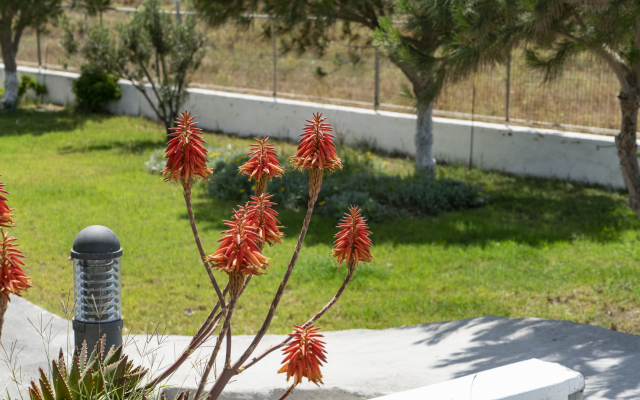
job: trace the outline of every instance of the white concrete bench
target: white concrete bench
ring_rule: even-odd
[[[585,384],[583,376],[579,373],[556,363],[547,362],[536,359],[528,360],[473,374],[456,379],[432,385],[377,398],[374,400],[582,400]]]

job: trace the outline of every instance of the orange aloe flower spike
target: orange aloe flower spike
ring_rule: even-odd
[[[308,120],[304,131],[301,135],[296,155],[291,158],[291,165],[295,168],[299,170],[316,168],[322,171],[327,170],[332,172],[337,169],[342,169],[341,161],[337,155],[333,141],[335,136],[329,133],[332,129],[330,124],[323,122],[327,119],[322,117],[322,113],[313,114],[313,120]]]
[[[213,267],[228,274],[255,275],[261,275],[268,266],[269,259],[263,255],[258,245],[260,238],[258,233],[258,229],[245,219],[245,209],[240,206],[239,210],[234,210],[234,217],[232,221],[223,221],[231,229],[220,232],[226,235],[219,240],[220,244],[216,252],[206,257],[205,262],[210,262]]]
[[[270,180],[274,177],[280,177],[284,173],[284,169],[279,162],[273,144],[267,144],[268,137],[264,137],[263,141],[256,138],[253,139],[258,143],[251,145],[251,151],[246,155],[251,156],[246,163],[239,167],[239,172],[240,174],[249,176],[249,179],[254,178],[258,181],[264,178],[269,178]]]
[[[31,278],[26,275],[22,269],[23,263],[21,259],[25,257],[23,253],[17,249],[19,245],[14,243],[17,239],[13,237],[9,237],[7,232],[1,232],[0,237],[0,295],[8,299],[10,294],[20,296],[22,291],[26,291],[28,288],[32,287],[31,282]]]
[[[340,266],[346,261],[349,268],[354,268],[360,261],[365,262],[371,262],[373,257],[369,249],[372,245],[371,241],[368,236],[372,234],[368,229],[365,218],[360,215],[360,209],[356,206],[351,206],[340,222],[337,227],[341,229],[335,236],[334,248],[331,255],[336,258]]]
[[[167,160],[165,169],[161,171],[165,181],[174,180],[181,180],[185,189],[190,188],[194,178],[199,177],[205,179],[207,175],[212,174],[211,169],[207,167],[208,160],[206,156],[207,152],[203,145],[206,143],[202,138],[202,133],[201,129],[195,127],[196,123],[190,112],[182,112],[180,118],[176,119],[176,127],[170,129],[174,132],[168,135],[172,137],[167,144],[166,155]]]
[[[0,182],[0,227],[11,227],[14,225],[13,216],[10,212],[16,209],[9,208],[7,204],[6,205],[7,198],[2,195],[2,193],[6,194],[10,193],[2,188],[6,185],[2,182]]]
[[[259,197],[253,196],[250,198],[253,200],[247,203],[246,212],[246,218],[250,224],[258,228],[260,239],[263,243],[267,243],[271,246],[276,243],[282,243],[282,238],[284,234],[280,232],[280,228],[284,228],[283,226],[279,226],[279,220],[275,217],[279,214],[271,207],[277,203],[269,201],[273,196],[263,192]]]
[[[303,377],[319,386],[319,383],[323,384],[320,368],[326,360],[326,352],[323,341],[319,340],[323,335],[316,333],[319,329],[312,326],[305,328],[299,326],[295,326],[294,333],[290,334],[293,339],[288,346],[283,349],[285,357],[282,363],[283,365],[277,373],[287,373],[287,382],[292,375],[294,379],[293,385],[295,386],[301,382]]]

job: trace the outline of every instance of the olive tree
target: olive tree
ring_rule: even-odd
[[[0,46],[5,73],[4,92],[0,106],[5,109],[12,109],[17,106],[18,98],[18,87],[17,66],[16,59],[21,39],[25,29],[32,27],[41,28],[49,22],[55,21],[61,9],[61,0],[0,0]]]
[[[69,55],[79,52],[86,61],[84,70],[91,72],[109,73],[132,82],[134,86],[146,99],[160,120],[164,123],[167,130],[172,127],[188,96],[187,88],[190,77],[199,66],[204,55],[204,34],[197,29],[195,19],[191,16],[187,16],[182,24],[177,24],[169,14],[162,12],[160,0],[146,0],[142,9],[133,14],[129,22],[117,26],[115,31],[105,27],[96,27],[89,29],[75,26],[68,20],[63,21],[62,25],[65,31],[61,42]]]

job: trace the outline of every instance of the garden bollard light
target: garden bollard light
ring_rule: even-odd
[[[74,313],[73,326],[76,348],[81,349],[82,344],[86,339],[88,351],[91,352],[102,336],[106,335],[105,355],[113,345],[119,347],[122,343],[122,330],[123,326],[121,290],[121,262],[120,258],[123,252],[119,240],[113,231],[106,227],[98,225],[93,225],[82,230],[75,239],[71,250],[74,272]]]

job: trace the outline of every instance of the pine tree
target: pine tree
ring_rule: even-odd
[[[620,84],[618,96],[621,110],[621,126],[615,142],[623,176],[630,195],[628,206],[640,217],[640,168],[638,163],[636,138],[638,125],[638,109],[640,105],[640,2],[631,0],[477,0],[458,3],[456,38],[450,49],[450,63],[462,69],[474,68],[486,62],[505,60],[508,53],[513,48],[526,45],[526,59],[529,66],[544,73],[544,79],[548,81],[561,76],[568,61],[582,54],[588,54],[601,61],[617,78]]]
[[[284,43],[286,50],[294,49],[300,53],[312,48],[321,54],[330,44],[329,33],[338,26],[342,29],[341,33],[344,38],[352,40],[358,37],[355,26],[367,27],[372,34],[376,34],[379,43],[390,59],[404,74],[412,84],[413,95],[417,100],[417,125],[415,137],[416,151],[416,171],[433,176],[436,164],[433,155],[433,128],[432,117],[433,101],[444,84],[445,59],[435,56],[452,33],[451,29],[454,25],[451,19],[452,2],[433,0],[426,1],[408,0],[397,2],[382,0],[319,0],[297,1],[263,0],[192,0],[193,4],[197,10],[203,13],[211,25],[219,25],[231,19],[241,23],[251,23],[247,15],[260,13],[274,16],[277,34],[286,34],[288,39]],[[412,24],[408,19],[417,11],[421,19]],[[398,19],[401,24],[399,29],[391,19]]]

